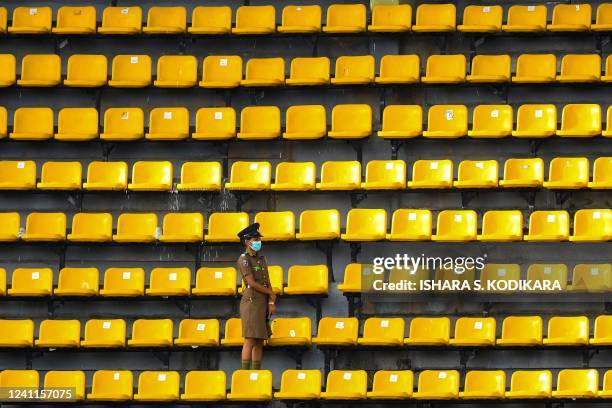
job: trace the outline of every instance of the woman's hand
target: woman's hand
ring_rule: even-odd
[[[276,313],[276,305],[273,303],[268,303],[268,316],[271,316]]]

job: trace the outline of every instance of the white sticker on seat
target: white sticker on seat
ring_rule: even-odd
[[[123,120],[128,120],[129,118],[129,112],[122,112],[121,117],[119,117]]]
[[[498,118],[499,116],[499,110],[495,109],[490,112],[490,116],[493,118]]]
[[[462,222],[462,215],[460,214],[455,214],[454,217],[454,222]]]
[[[25,162],[21,161],[20,160],[17,164],[17,168],[20,169],[26,168],[25,167]]]
[[[338,321],[337,323],[336,321],[335,328],[338,329],[344,329],[345,325],[344,327],[344,322],[342,321]]]
[[[166,380],[166,374],[164,373],[159,373],[157,379],[159,380],[157,381],[165,382]]]
[[[346,380],[350,380],[352,377],[352,373],[346,372],[343,375],[343,379]]]
[[[543,111],[540,109],[536,109],[534,113],[536,118],[541,118],[543,115]]]
[[[122,276],[123,280],[127,280],[131,279],[131,272],[127,271],[125,272],[123,272]]]
[[[389,326],[389,321],[385,319],[380,321],[380,326],[384,328],[388,328]]]
[[[437,162],[430,162],[429,168],[433,170],[438,169],[439,165],[439,163]]]
[[[215,111],[217,112],[214,112],[214,119],[217,120],[222,120],[223,118],[223,112],[219,111]]]
[[[485,13],[489,13],[490,11],[490,7],[488,6],[484,6],[482,10]]]
[[[29,14],[32,15],[36,15],[38,13],[38,9],[36,8],[30,8],[29,10]]]
[[[206,325],[205,323],[198,323],[196,329],[198,331],[205,331]]]
[[[547,267],[549,266],[543,268],[543,273],[546,274],[551,274],[552,272],[551,267]]]
[[[215,271],[214,274],[214,278],[217,279],[222,279],[223,275],[223,272],[221,271]]]
[[[249,167],[249,169],[253,171],[258,169],[258,163],[251,163]]]
[[[532,6],[527,6],[527,11],[531,12],[535,10],[535,6],[531,5]]]
[[[254,381],[258,380],[258,373],[254,372],[252,373],[250,373],[249,379],[250,381]]]
[[[391,162],[387,162],[385,165],[385,169],[388,170],[393,170],[394,166],[395,165]]]
[[[137,64],[139,60],[139,57],[137,56],[131,56],[130,61],[131,64]]]
[[[551,214],[547,215],[547,222],[551,223],[555,222],[555,214]]]
[[[408,213],[408,220],[411,221],[415,221],[417,218],[417,214],[413,212],[409,212],[411,213]]]
[[[597,268],[591,268],[591,275],[593,276],[597,276],[599,273],[599,269]]]
[[[289,333],[290,337],[295,337],[296,335],[295,330],[290,330]]]
[[[172,119],[172,112],[164,112],[163,117],[165,119]]]
[[[128,14],[129,12],[129,8],[124,8],[120,10],[120,13],[123,14]]]
[[[474,329],[480,330],[481,328],[482,330],[483,324],[481,321],[476,321],[475,323],[474,321]]]
[[[36,272],[32,272],[31,275],[31,279],[34,280],[39,280],[40,276],[40,274],[37,270]]]
[[[483,169],[484,167],[484,163],[480,162],[476,162],[475,165],[476,168]]]
[[[599,211],[595,211],[594,213],[593,211],[593,219],[600,219],[601,217],[601,213]]]
[[[169,281],[176,281],[177,279],[177,273],[173,272],[171,273],[170,273],[168,277]]]
[[[398,381],[398,375],[396,374],[390,374],[389,378],[389,382],[390,382],[394,383]]]
[[[445,379],[447,377],[447,373],[445,372],[439,372],[438,374],[438,378],[441,379]]]
[[[119,380],[120,378],[120,374],[119,372],[115,372],[114,374],[113,372],[113,380]]]
[[[298,372],[297,375],[297,379],[300,380],[305,380],[306,378],[306,373],[302,372]]]
[[[296,11],[302,11],[302,8],[298,6],[297,8],[296,6]]]
[[[506,274],[507,272],[505,268],[502,268],[498,269],[498,276],[502,277],[507,275]]]
[[[446,110],[445,113],[445,117],[447,121],[453,120],[454,118],[454,110]]]
[[[105,329],[110,329],[111,327],[111,322],[105,321],[104,323],[103,321],[102,328]]]
[[[224,67],[228,65],[228,59],[224,58],[223,58],[219,60],[219,66],[220,66]]]

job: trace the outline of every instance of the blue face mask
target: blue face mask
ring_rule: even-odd
[[[250,244],[250,248],[255,251],[257,252],[261,250],[262,246],[262,242],[259,240],[257,241],[252,241]]]

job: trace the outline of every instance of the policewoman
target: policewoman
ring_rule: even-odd
[[[245,252],[238,258],[237,265],[245,285],[240,304],[240,313],[244,342],[242,352],[242,369],[260,369],[263,351],[263,344],[270,334],[268,319],[276,311],[275,306],[276,296],[273,291],[270,281],[266,259],[261,253],[262,246],[258,223],[254,223],[239,232],[238,236],[245,248]]]

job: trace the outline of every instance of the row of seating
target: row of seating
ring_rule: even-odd
[[[363,182],[361,164],[357,161],[327,161],[322,164],[318,183],[316,165],[312,162],[280,162],[276,167],[274,183],[271,176],[272,165],[268,161],[258,162],[237,161],[232,164],[229,180],[223,184],[221,162],[186,162],[182,164],[180,182],[174,185],[173,164],[167,161],[138,161],[133,164],[131,183],[128,183],[128,165],[124,162],[89,162],[86,181],[84,183],[81,162],[63,162],[49,161],[42,164],[40,182],[36,181],[36,163],[32,161],[0,161],[0,190],[117,190],[150,191],[221,191],[223,185],[229,191],[278,191],[383,190],[465,188],[498,188],[599,189],[612,189],[612,157],[599,157],[593,161],[593,181],[590,181],[589,160],[583,157],[556,157],[549,162],[548,180],[544,176],[544,161],[540,158],[511,158],[506,160],[503,167],[503,180],[499,178],[499,166],[497,160],[464,160],[459,163],[457,180],[454,179],[453,162],[449,160],[416,160],[412,166],[412,181],[407,181],[407,163],[402,160],[374,160],[367,163]]]
[[[288,85],[352,85],[376,83],[382,84],[443,83],[505,83],[546,83],[555,81],[565,83],[588,82],[612,82],[612,55],[606,58],[605,75],[601,75],[601,57],[597,54],[568,54],[562,57],[560,74],[557,74],[557,57],[553,54],[522,54],[517,57],[515,75],[511,74],[511,55],[476,55],[471,61],[471,74],[466,76],[468,62],[463,54],[428,56],[425,76],[421,77],[419,55],[384,55],[380,61],[380,74],[375,76],[375,56],[339,56],[335,63],[335,76],[330,79],[330,61],[328,57],[295,58],[291,61],[290,76],[286,80],[285,71],[285,62],[282,57],[268,58],[252,58],[247,62],[244,80],[242,57],[236,56],[205,56],[202,67],[202,80],[198,82],[198,63],[195,56],[161,56],[157,62],[157,78],[152,82],[152,63],[150,55],[118,55],[113,58],[111,79],[107,79],[108,63],[105,55],[76,54],[69,57],[66,78],[62,81],[61,58],[55,54],[28,54],[21,59],[21,78],[17,80],[16,59],[12,54],[0,54],[0,87],[7,87],[15,84],[26,87],[50,87],[62,84],[69,87],[99,87],[107,85],[118,88],[140,88],[152,85],[163,88],[188,88],[198,86],[206,88],[265,87]]]
[[[52,29],[52,9],[48,7],[16,7],[13,11],[12,24],[7,28],[7,9],[0,7],[0,33],[6,32],[16,34],[93,34],[97,32],[103,34],[179,34],[188,32],[194,34],[269,34],[277,31],[281,33],[314,33],[318,32],[339,33],[379,32],[447,32],[456,31],[472,33],[515,32],[549,32],[612,31],[612,5],[605,3],[597,6],[596,21],[593,25],[591,4],[558,4],[553,8],[551,24],[547,24],[547,5],[513,5],[508,9],[507,23],[502,25],[503,9],[501,5],[470,5],[464,8],[462,24],[457,25],[456,8],[455,4],[421,4],[416,9],[416,22],[412,24],[412,8],[409,4],[395,5],[377,5],[372,8],[371,24],[367,25],[367,10],[364,4],[332,4],[327,9],[325,26],[321,28],[322,12],[320,5],[290,5],[283,8],[281,25],[276,26],[276,10],[273,5],[255,6],[241,6],[237,8],[235,26],[232,28],[232,10],[229,6],[211,7],[196,6],[192,11],[191,25],[187,28],[187,9],[182,6],[149,8],[146,27],[142,27],[142,7],[108,7],[104,9],[101,26],[97,29],[96,10],[93,6],[62,7],[58,8],[56,25]]]
[[[445,346],[468,347],[506,346],[513,347],[608,345],[612,345],[612,315],[602,315],[595,318],[594,335],[590,339],[589,320],[587,316],[554,316],[548,320],[547,338],[543,338],[543,319],[539,316],[511,316],[504,318],[500,337],[496,338],[496,319],[492,317],[459,317],[454,324],[454,334],[451,339],[451,325],[449,317],[415,317],[410,322],[410,336],[405,338],[405,320],[400,317],[370,317],[364,321],[361,337],[359,334],[359,320],[354,317],[324,317],[319,321],[317,337],[311,337],[311,319],[307,317],[276,318],[271,321],[271,335],[265,344],[272,347],[309,346],[313,344],[322,347],[379,346],[384,347],[419,346]],[[122,319],[94,319],[86,321],[83,340],[81,340],[81,324],[79,320],[43,320],[39,325],[38,338],[34,340],[34,324],[32,320],[0,320],[0,347],[75,348],[109,348],[140,347],[201,347],[240,346],[244,341],[240,318],[231,318],[226,321],[224,338],[220,340],[218,319],[184,319],[179,324],[178,337],[174,338],[173,319],[136,319],[132,325],[131,338],[126,341],[126,322]]]
[[[599,371],[595,369],[563,369],[558,372],[557,385],[553,392],[552,372],[546,369],[538,370],[517,370],[512,373],[510,389],[506,391],[506,372],[502,370],[470,370],[465,374],[463,391],[459,391],[461,374],[456,370],[424,370],[419,372],[417,391],[413,391],[415,373],[410,370],[379,370],[374,373],[371,391],[368,391],[368,373],[364,370],[333,370],[328,374],[325,391],[322,391],[322,375],[319,370],[305,369],[290,369],[283,372],[279,391],[273,392],[271,370],[237,370],[232,373],[230,393],[226,393],[226,373],[222,371],[188,371],[184,380],[184,393],[180,392],[180,374],[176,371],[142,371],[138,378],[138,393],[134,394],[134,374],[128,370],[99,370],[94,373],[90,393],[85,393],[86,383],[84,371],[48,371],[44,378],[43,389],[75,389],[73,397],[64,399],[96,401],[178,401],[219,401],[226,400],[244,402],[250,401],[289,400],[401,400],[406,399],[429,400],[451,400],[460,398],[465,400],[500,399],[575,399],[612,398],[612,370],[606,371],[603,380],[603,387],[599,390]],[[9,389],[36,389],[40,387],[39,372],[35,370],[5,370],[0,373],[0,386]]]
[[[339,211],[335,209],[315,210],[304,210],[300,215],[300,230],[296,233],[295,214],[291,211],[258,212],[253,220],[259,223],[264,241],[288,241],[292,240],[311,241],[339,239],[350,242],[389,240],[394,241],[427,241],[450,242],[482,241],[487,242],[532,241],[561,241],[584,242],[609,241],[612,237],[612,209],[579,209],[574,214],[573,234],[570,234],[570,214],[564,210],[537,210],[530,213],[528,233],[524,235],[523,216],[521,210],[489,210],[483,214],[481,234],[478,234],[478,213],[473,210],[441,210],[437,216],[437,227],[434,235],[432,230],[433,218],[432,211],[425,209],[399,209],[394,211],[391,223],[391,232],[387,233],[387,212],[383,209],[352,208],[347,214],[345,232],[341,233]],[[19,241],[52,242],[66,241],[83,242],[152,243],[156,241],[170,243],[201,242],[239,242],[238,232],[249,225],[249,215],[245,212],[219,212],[210,214],[207,233],[204,235],[204,216],[200,213],[168,213],[164,216],[162,228],[158,228],[158,216],[154,213],[124,213],[119,215],[115,234],[113,234],[113,216],[108,213],[78,213],[73,216],[71,233],[66,232],[66,214],[61,212],[34,212],[27,215],[25,230],[21,230],[19,212],[0,213],[0,241],[9,242]]]
[[[407,139],[421,136],[434,139],[453,139],[468,136],[474,138],[500,138],[512,136],[518,138],[576,137],[586,138],[598,136],[612,137],[612,105],[607,108],[607,130],[602,130],[602,107],[597,104],[568,104],[563,107],[560,127],[557,126],[557,107],[552,104],[523,104],[518,107],[514,129],[513,124],[514,111],[512,105],[478,105],[472,110],[472,128],[468,130],[468,106],[456,104],[452,105],[433,105],[428,109],[426,130],[423,130],[423,108],[419,105],[388,105],[383,109],[381,130],[377,132],[378,137],[389,139]],[[99,128],[99,114],[95,108],[64,108],[59,111],[57,133],[54,128],[54,111],[48,107],[21,107],[14,111],[12,132],[8,132],[8,113],[4,107],[0,107],[0,139],[8,137],[13,140],[30,140],[89,141],[99,138],[104,141],[165,140],[184,140],[190,138],[190,112],[186,107],[161,107],[150,110],[148,130],[145,134],[145,113],[139,107],[117,107],[105,109],[102,134]],[[292,105],[285,111],[285,131],[281,125],[281,112],[278,106],[246,106],[240,112],[240,131],[236,129],[236,113],[233,107],[207,107],[196,110],[195,129],[191,136],[195,140],[271,140],[281,137],[288,140],[307,140],[320,139],[326,136],[331,139],[363,139],[373,134],[373,119],[371,106],[367,104],[338,104],[331,109],[331,129],[328,130],[326,108],[322,105]]]

